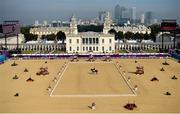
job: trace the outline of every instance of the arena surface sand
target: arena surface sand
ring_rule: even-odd
[[[97,63],[82,63],[86,60],[81,60],[77,63],[70,63],[66,66],[64,70],[61,69],[64,64],[69,62],[69,60],[56,59],[58,60],[15,60],[18,65],[19,66],[11,66],[14,60],[9,60],[5,62],[5,64],[0,65],[0,113],[9,112],[42,112],[40,113],[49,112],[117,112],[180,112],[180,64],[173,60],[169,59],[166,61],[171,65],[167,66],[161,64],[166,60],[162,59],[137,59],[137,63],[134,63],[135,59],[117,59],[113,60],[113,63],[104,63],[100,60],[96,60]],[[131,86],[138,85],[137,96],[99,96],[73,97],[79,95],[116,94],[132,94],[131,90],[123,79],[120,73],[121,72],[125,71],[125,77],[131,77],[131,81],[129,82]],[[50,74],[47,76],[37,76],[36,73],[41,66],[47,67]],[[135,102],[138,107],[132,111],[127,110],[123,107],[128,101],[131,103]],[[137,75],[133,73],[138,65],[144,66],[145,74],[141,75]],[[98,74],[91,74],[90,69],[94,66],[99,70]],[[87,107],[90,106],[92,102],[96,102],[96,108],[94,111]],[[159,78],[159,82],[153,82],[149,81],[154,77]],[[115,66],[117,62],[122,66],[122,69],[118,71],[117,67]],[[49,85],[53,88],[53,92],[48,92],[47,89]],[[30,76],[35,82],[25,82]],[[52,95],[75,95],[71,96],[55,97]],[[14,81],[12,78],[16,74],[20,78]],[[168,90],[172,95],[168,96],[163,94]],[[171,77],[176,74],[177,80],[172,80]],[[54,76],[58,79],[57,83],[53,82]],[[18,92],[20,97],[14,97],[14,94]],[[30,72],[23,72],[26,67]],[[164,72],[160,71],[162,67],[166,70]]]

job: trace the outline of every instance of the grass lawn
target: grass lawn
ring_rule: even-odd
[[[146,53],[159,53],[159,51],[157,50],[145,50]]]
[[[128,53],[128,51],[126,50],[120,50],[117,52],[122,53]]]
[[[29,50],[31,51],[22,51],[22,54],[32,54],[38,51],[33,51]]]
[[[64,53],[66,52],[59,50],[57,50],[52,53],[53,54],[57,54]]]

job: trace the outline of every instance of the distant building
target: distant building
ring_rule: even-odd
[[[98,18],[99,16],[99,20],[102,24],[103,23],[106,15],[106,12],[105,11],[101,11],[100,13],[99,11],[99,14]]]
[[[121,9],[120,5],[116,5],[114,11],[114,19],[117,24],[120,20],[121,18]]]
[[[123,25],[123,24],[128,22],[126,21],[129,21],[134,24],[136,23],[136,7],[128,8],[122,6],[116,5],[114,11],[114,16],[115,22],[119,25]]]
[[[135,24],[136,22],[136,7],[132,7],[132,23]]]
[[[110,19],[111,19],[111,13],[108,11],[103,11],[99,12],[99,19],[100,23],[104,23],[106,17]]]
[[[158,20],[157,19],[153,19],[152,25],[153,24],[157,24],[158,22]]]
[[[56,34],[58,33],[56,32],[62,31],[66,33],[69,33],[69,27],[34,27],[36,28],[31,28],[30,31],[31,34],[35,34],[39,36],[40,37],[43,35]]]
[[[51,23],[51,27],[58,27],[59,24],[58,23],[56,20],[53,20]]]
[[[134,26],[121,26],[123,27],[116,26],[111,29],[113,29],[117,31],[115,32],[122,31],[124,34],[129,31],[130,32],[135,33],[133,34],[138,33],[146,34],[146,33],[150,34],[151,33],[151,29],[146,27],[145,25],[138,25]]]
[[[145,24],[147,25],[151,25],[153,20],[153,13],[150,11],[149,11],[145,13]]]
[[[43,26],[47,27],[48,25],[48,23],[45,19],[43,22]]]
[[[40,25],[38,20],[36,20],[34,24],[35,28],[36,27]]]
[[[125,18],[129,20],[132,20],[132,9],[127,9],[127,8],[123,10],[122,11],[122,18]]]
[[[145,14],[141,14],[140,19],[140,23],[143,24],[145,23]]]

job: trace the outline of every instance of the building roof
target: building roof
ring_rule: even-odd
[[[68,34],[65,36],[69,37],[67,36],[72,37],[101,37],[99,36],[104,37],[114,37],[114,35],[110,34],[105,34],[101,32],[96,32],[90,31],[88,32],[80,32],[77,34]]]

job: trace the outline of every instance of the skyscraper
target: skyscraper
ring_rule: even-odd
[[[105,12],[103,11],[101,11],[97,14],[99,14],[99,20],[102,24],[103,23],[105,15]]]
[[[152,12],[150,11],[149,11],[145,13],[145,24],[147,25],[151,25],[152,24],[153,16]]]
[[[43,21],[43,26],[48,26],[48,24],[46,20]]]
[[[140,19],[140,23],[143,24],[145,23],[145,15],[144,14],[145,13],[141,14]]]
[[[120,6],[120,19],[123,18],[124,18],[123,15],[123,13],[126,15],[124,12],[129,12],[129,11],[126,7]],[[128,13],[127,15],[129,15]]]
[[[114,19],[116,23],[118,23],[121,17],[121,9],[119,4],[115,6],[114,13]]]
[[[121,10],[122,12],[122,17],[120,18],[125,18],[129,20],[132,20],[132,9],[124,8],[126,9]]]
[[[132,21],[135,25],[136,21],[136,7],[133,7],[132,10]]]
[[[106,17],[108,17],[110,20],[111,16],[111,13],[108,11],[100,11],[99,14],[99,21],[102,23],[104,23]]]
[[[116,5],[114,11],[114,17],[115,21],[118,25],[122,25],[122,24],[127,22],[128,21],[129,21],[134,24],[135,24],[136,20],[136,7],[128,8],[118,5]]]
[[[35,20],[35,22],[34,26],[39,26],[40,25],[38,20]]]

